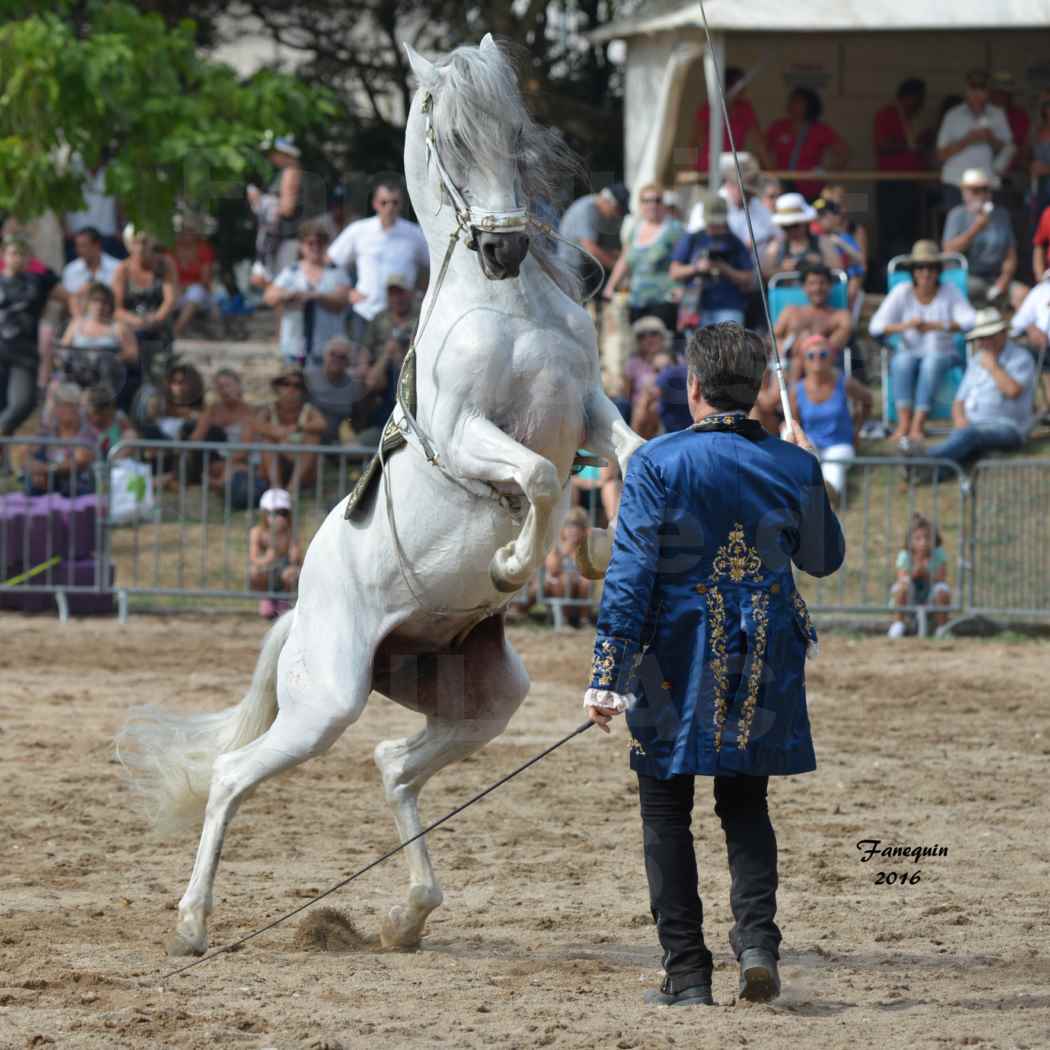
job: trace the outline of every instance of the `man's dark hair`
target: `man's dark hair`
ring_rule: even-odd
[[[803,86],[797,86],[791,93],[791,98],[799,97],[804,101],[806,109],[805,119],[811,123],[819,120],[823,112],[823,104],[816,90]]]
[[[401,181],[395,176],[382,176],[374,182],[371,195],[373,198],[379,190],[384,189],[391,193],[396,193],[404,199],[404,193]]]
[[[965,80],[966,86],[973,89],[986,90],[989,85],[989,75],[986,69],[971,69],[966,73]]]
[[[99,230],[93,226],[87,225],[80,228],[75,232],[74,237],[87,236],[92,243],[97,244],[102,243],[102,236]]]
[[[695,376],[707,403],[722,411],[750,411],[756,401],[767,366],[767,352],[764,342],[758,334],[734,323],[721,323],[702,328],[696,331],[687,345],[686,354],[689,376]]]
[[[725,69],[724,81],[726,93],[730,92],[734,86],[742,80],[745,76],[745,72],[741,67],[730,66]]]
[[[919,78],[907,78],[899,84],[896,94],[897,98],[925,98],[927,88],[925,81]]]
[[[800,278],[803,284],[810,275],[815,275],[823,277],[830,282],[834,279],[829,267],[822,263],[813,262],[806,265],[801,269]]]

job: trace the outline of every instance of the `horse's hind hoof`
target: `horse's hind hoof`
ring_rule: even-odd
[[[204,956],[206,949],[206,945],[202,946],[197,946],[192,944],[179,934],[176,934],[169,942],[167,946],[167,955],[174,957],[191,957]]]

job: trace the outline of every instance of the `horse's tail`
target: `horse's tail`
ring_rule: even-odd
[[[265,637],[248,692],[239,704],[220,712],[194,715],[173,715],[151,705],[131,708],[127,722],[116,738],[116,752],[135,793],[139,795],[152,827],[166,834],[198,825],[207,802],[214,762],[218,755],[240,749],[266,732],[277,716],[277,661],[290,632],[294,610],[280,617]]]

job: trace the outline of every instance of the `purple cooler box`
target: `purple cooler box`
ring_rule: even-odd
[[[96,544],[96,520],[102,506],[100,498],[93,494],[72,499],[55,493],[43,496],[30,497],[20,493],[9,493],[0,498],[0,581],[41,564],[56,555],[67,561],[82,561],[92,557]]]
[[[94,587],[96,582],[96,558],[90,557],[72,562],[64,561],[35,576],[24,584],[0,589],[0,610],[15,611],[27,613],[53,613],[58,610],[54,593],[23,589],[33,585],[59,588],[63,586]],[[116,609],[112,591],[98,593],[66,591],[70,615],[112,615]],[[104,585],[112,588],[114,573],[111,565],[108,580]]]

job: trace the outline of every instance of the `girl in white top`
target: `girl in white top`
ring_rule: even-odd
[[[975,312],[960,291],[952,285],[939,283],[944,256],[940,254],[935,242],[923,240],[916,243],[906,263],[911,272],[912,282],[898,285],[890,292],[872,319],[869,329],[871,336],[899,335],[899,343],[893,354],[890,367],[899,425],[892,436],[905,451],[924,438],[924,426],[932,407],[939,386],[954,361],[955,347],[953,333],[968,330],[974,324]]]

